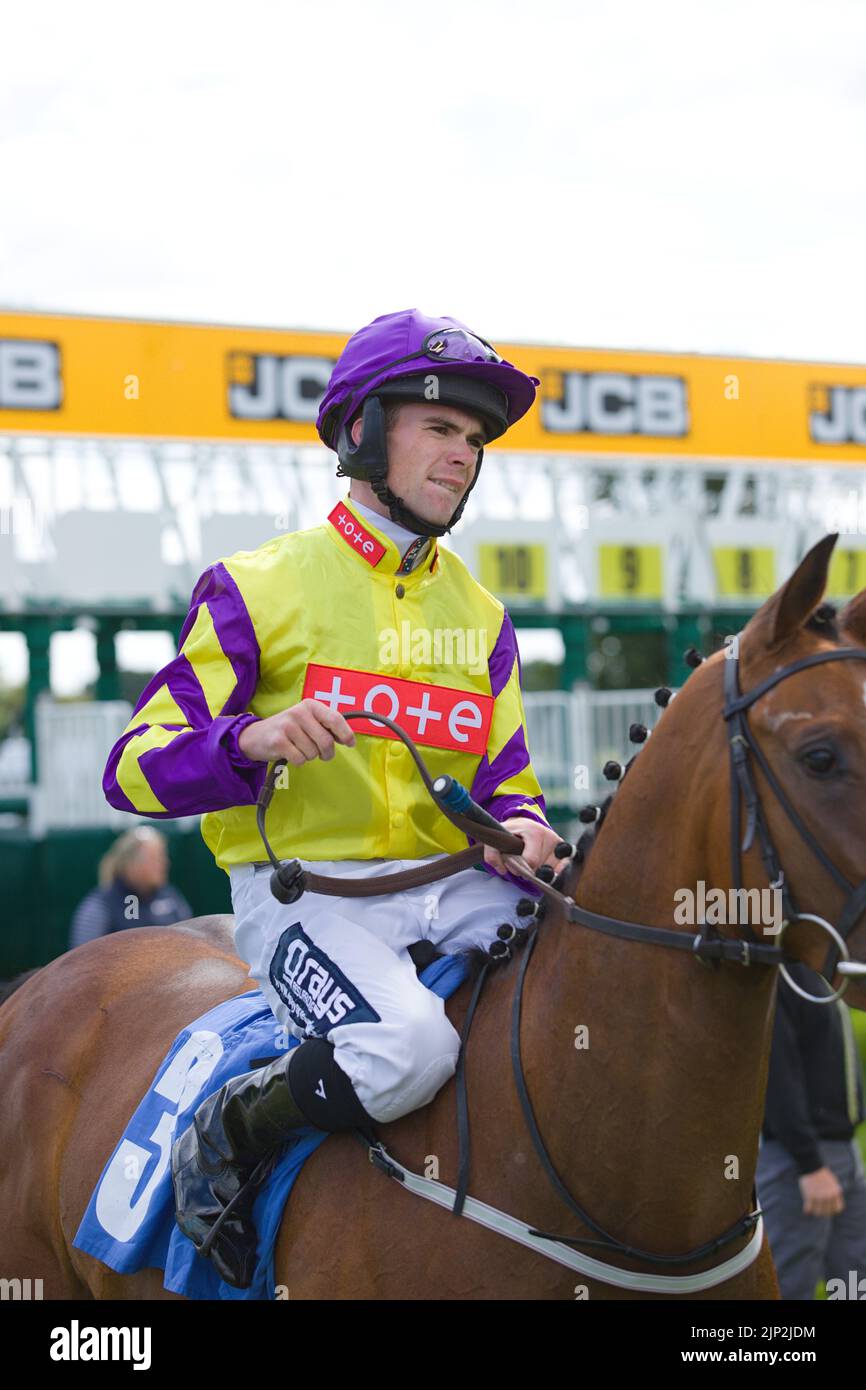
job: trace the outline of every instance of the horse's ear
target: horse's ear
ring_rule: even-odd
[[[852,598],[840,613],[838,621],[841,627],[848,632],[861,644],[866,645],[866,588],[858,594]]]
[[[758,610],[745,629],[749,636],[771,649],[781,645],[798,631],[821,601],[826,587],[831,555],[839,534],[834,533],[826,536],[809,551],[784,585]]]

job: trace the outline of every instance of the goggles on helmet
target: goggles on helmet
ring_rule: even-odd
[[[437,362],[478,362],[500,363],[504,360],[489,343],[466,329],[455,327],[436,330],[426,337],[421,349],[384,365],[359,382],[343,404],[340,418],[343,422],[349,419],[360,392],[372,381],[390,372],[395,367],[414,360],[425,357]]]
[[[459,361],[475,361],[479,360],[498,363],[504,360],[489,343],[465,329],[455,327],[435,331],[426,338],[421,351],[413,356],[426,356],[434,357],[438,360]]]

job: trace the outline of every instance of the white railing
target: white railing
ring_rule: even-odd
[[[654,689],[625,691],[591,691],[586,693],[590,714],[590,746],[592,761],[590,779],[595,778],[594,786],[598,789],[612,789],[600,773],[605,761],[612,759],[624,764],[637,750],[637,746],[629,742],[629,728],[634,724],[642,724],[649,730],[653,729],[662,712],[654,698]]]
[[[591,799],[591,793],[585,784],[582,790],[578,789],[578,765],[588,760],[588,726],[586,702],[576,693],[552,691],[524,694],[528,740],[532,764],[542,788],[547,806],[566,806],[577,809]]]
[[[526,693],[524,697],[530,753],[547,804],[578,810],[581,806],[607,795],[612,786],[602,777],[602,767],[608,759],[624,764],[637,748],[629,742],[629,727],[638,722],[651,730],[662,712],[654,698],[654,690],[602,691],[579,688],[570,693],[554,691]]]
[[[80,702],[58,702],[44,697],[38,701],[36,715],[38,780],[31,803],[33,834],[40,835],[49,829],[94,826],[128,827],[132,823],[128,814],[109,807],[102,790],[102,775],[109,752],[129,721],[132,707],[127,701]]]
[[[30,741],[22,735],[12,735],[0,742],[0,793],[8,795],[7,788],[24,786],[30,782]]]
[[[34,790],[31,779],[31,745],[28,739],[20,735],[12,735],[0,742],[0,801],[7,803],[25,802],[29,810]]]

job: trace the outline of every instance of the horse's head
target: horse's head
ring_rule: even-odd
[[[836,535],[825,537],[808,553],[791,577],[758,611],[721,659],[736,666],[739,690],[746,699],[766,682],[769,687],[742,712],[754,746],[746,755],[770,841],[798,912],[818,915],[843,931],[853,959],[866,961],[866,660],[840,656],[843,651],[866,651],[866,591],[861,592],[838,614],[822,601]],[[784,949],[818,971],[824,970],[832,942],[825,931],[813,923],[800,922],[784,930]],[[846,997],[851,1004],[866,1009],[866,982],[851,981]],[[729,711],[732,695],[732,672],[725,672]],[[729,736],[736,736],[737,720],[727,718]],[[752,856],[761,852],[759,824]],[[749,818],[744,805],[741,827],[745,833]]]

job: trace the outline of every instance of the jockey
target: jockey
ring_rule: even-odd
[[[351,481],[349,494],[317,528],[285,535],[209,567],[195,588],[176,658],[150,682],[108,762],[103,786],[110,804],[153,817],[204,814],[202,834],[231,880],[236,946],[282,1027],[304,1041],[270,1064],[231,1080],[203,1103],[171,1154],[178,1224],[199,1249],[231,1201],[207,1252],[224,1281],[247,1288],[255,1269],[254,1170],[299,1126],[335,1131],[389,1122],[427,1104],[455,1071],[460,1042],[439,997],[419,983],[410,951],[421,939],[443,955],[491,945],[502,922],[520,925],[515,906],[528,890],[493,848],[484,847],[485,872],[468,871],[401,893],[339,898],[306,893],[288,907],[273,897],[254,808],[271,762],[286,759],[289,777],[270,805],[268,829],[276,854],[327,875],[364,879],[415,867],[466,847],[466,839],[421,792],[410,753],[385,724],[346,720],[340,711],[363,707],[392,717],[420,746],[433,778],[451,772],[490,814],[523,839],[525,864],[561,868],[528,751],[515,632],[504,606],[476,582],[460,559],[435,541],[454,526],[478,477],[485,445],[504,434],[533,404],[537,384],[454,318],[430,318],[414,310],[384,315],[352,336],[335,366],[318,414],[317,431]]]

